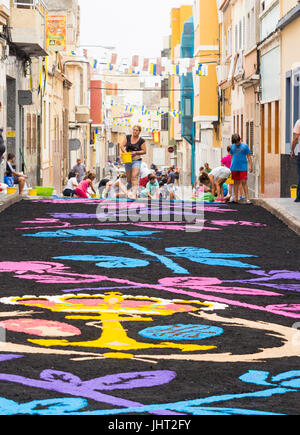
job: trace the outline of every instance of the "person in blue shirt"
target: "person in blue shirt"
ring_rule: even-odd
[[[239,197],[240,188],[242,187],[246,198],[246,203],[249,204],[252,202],[249,200],[248,179],[248,172],[252,172],[253,166],[251,152],[247,144],[243,143],[239,135],[235,133],[232,137],[232,146],[230,152],[232,156],[231,170],[232,174],[232,178],[234,181],[234,203],[238,203]]]
[[[157,178],[155,174],[149,174],[148,178],[149,180],[148,184],[147,184],[146,188],[141,191],[140,196],[142,198],[155,199],[159,199],[159,184],[157,180]]]

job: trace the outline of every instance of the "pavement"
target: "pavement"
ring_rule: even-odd
[[[22,196],[18,195],[19,194],[13,195],[8,195],[0,194],[0,212],[4,211],[5,209],[18,202],[22,200]]]
[[[253,200],[254,204],[262,207],[271,213],[279,219],[288,226],[288,227],[299,235],[300,235],[300,203],[295,203],[293,199],[287,198],[275,198],[263,199],[261,198]]]

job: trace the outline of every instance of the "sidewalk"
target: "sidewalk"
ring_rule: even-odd
[[[12,205],[22,200],[22,196],[21,196],[17,194],[13,195],[10,195],[0,194],[0,213]]]
[[[284,222],[287,226],[299,235],[300,235],[300,203],[295,203],[293,199],[287,198],[280,198],[264,199],[263,198],[251,200],[256,205],[258,205],[264,208],[274,215],[279,219]]]

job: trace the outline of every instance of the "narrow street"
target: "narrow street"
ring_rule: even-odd
[[[0,233],[2,244],[0,255],[0,404],[1,414],[43,414],[131,416],[148,415],[153,417],[180,416],[184,420],[194,415],[214,415],[299,414],[299,349],[300,285],[298,236],[268,212],[256,205],[205,205],[201,231],[190,231],[182,217],[193,214],[193,204],[174,201],[168,211],[165,204],[143,202],[141,206],[149,215],[148,221],[128,219],[128,211],[135,206],[134,202],[121,201],[117,203],[116,222],[105,221],[98,208],[102,201],[51,199],[47,200],[24,200],[0,213]],[[115,203],[107,201],[105,210],[114,210]]]

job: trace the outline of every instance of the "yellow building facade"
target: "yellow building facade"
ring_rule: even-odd
[[[189,5],[184,5],[179,8],[175,8],[171,10],[171,36],[170,40],[171,44],[171,62],[175,62],[178,57],[178,48],[181,43],[181,37],[185,23],[189,18],[193,16],[193,6]],[[180,101],[180,92],[175,92],[174,89],[179,89],[178,84],[175,77],[171,77],[171,93],[170,100],[171,110],[178,110],[178,105]],[[170,139],[175,141],[175,126],[174,119],[172,119],[170,129]]]
[[[196,76],[194,79],[194,111],[195,133],[195,146],[196,150],[195,161],[197,175],[200,167],[207,162],[212,166],[220,166],[221,146],[219,123],[219,105],[218,92],[217,69],[219,62],[219,29],[217,1],[195,0],[193,10],[195,32],[194,39],[194,56],[196,61],[208,65],[208,75],[201,77]]]

